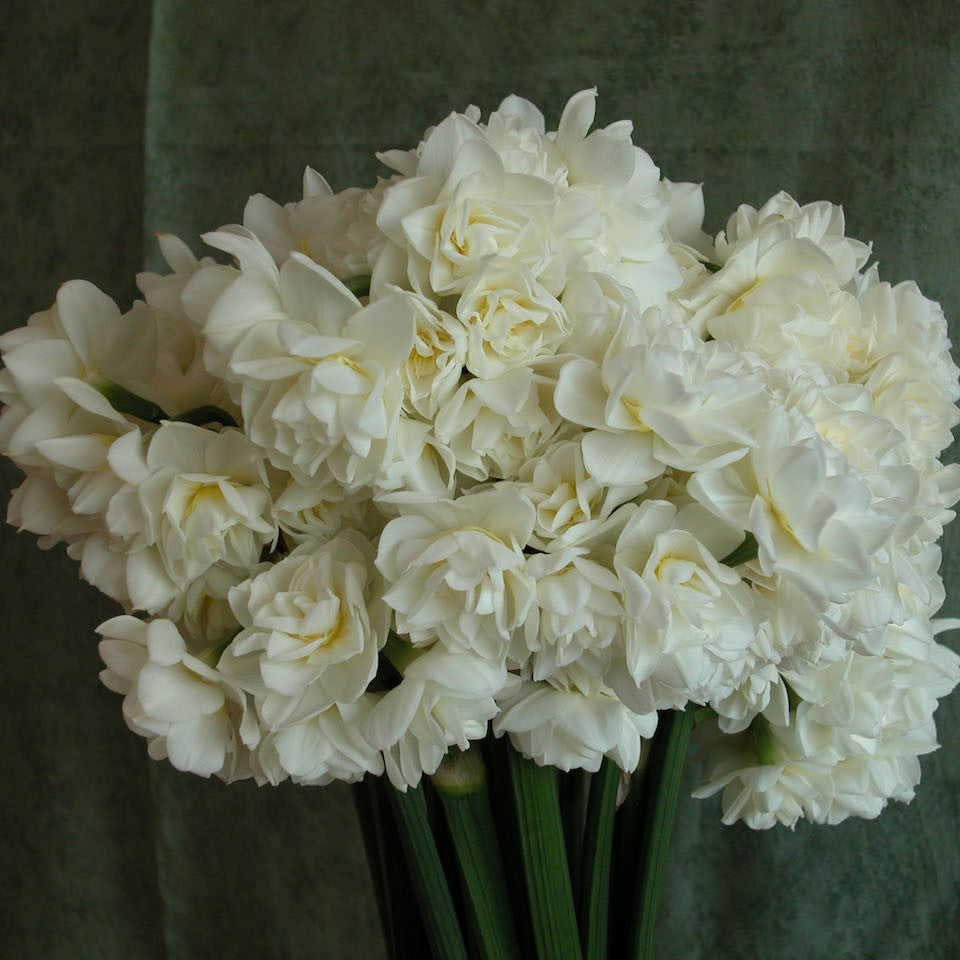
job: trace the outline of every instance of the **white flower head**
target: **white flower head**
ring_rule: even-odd
[[[471,378],[464,381],[455,394],[438,411],[433,425],[437,438],[449,447],[455,458],[460,472],[476,480],[514,478],[525,463],[539,456],[548,443],[556,438],[563,425],[552,401],[556,378],[554,370],[547,363],[536,366],[515,368],[493,380]]]
[[[617,540],[615,560],[627,615],[624,625],[625,665],[637,686],[649,681],[659,706],[681,709],[690,701],[702,703],[739,685],[749,664],[749,650],[758,633],[759,617],[749,591],[737,572],[718,561],[732,551],[741,538],[740,532],[715,519],[696,503],[679,509],[667,501],[644,500],[630,518]]]
[[[515,368],[528,365],[552,354],[569,330],[569,322],[563,308],[553,295],[540,284],[526,266],[503,257],[491,257],[482,263],[467,283],[457,304],[457,314],[467,330],[467,350],[465,365],[478,378],[493,379]]]
[[[111,466],[127,483],[111,500],[106,517],[118,562],[124,563],[129,594],[134,607],[154,613],[163,609],[218,564],[246,572],[256,565],[264,547],[275,539],[276,529],[271,514],[271,503],[264,466],[256,447],[240,431],[229,429],[218,433],[185,423],[164,422],[149,439],[145,452],[138,435],[130,435],[111,447]]]
[[[150,383],[151,390],[167,413],[174,414],[205,405],[214,405],[226,409],[231,415],[237,413],[224,384],[207,370],[203,362],[204,345],[199,326],[186,313],[183,301],[183,289],[198,270],[216,267],[213,258],[198,259],[184,242],[172,234],[158,234],[158,242],[163,258],[172,271],[164,276],[144,271],[137,275],[137,285],[155,316],[157,328],[156,371]]]
[[[417,786],[423,774],[432,775],[451,746],[468,749],[470,741],[484,738],[490,721],[498,711],[495,697],[516,684],[516,678],[499,665],[468,651],[450,653],[436,645],[403,663],[401,683],[381,697],[371,710],[361,729],[366,741],[383,751],[386,772],[395,788],[405,791],[408,786]]]
[[[190,653],[175,625],[167,620],[142,621],[125,615],[108,620],[97,629],[103,637],[98,648],[107,668],[100,675],[107,688],[124,695],[124,716],[131,729],[148,740],[150,756],[154,759],[168,758],[175,768],[208,777],[213,773],[227,782],[249,776],[249,750],[260,739],[256,721],[242,690],[202,659]]]
[[[779,410],[770,413],[758,432],[756,445],[740,461],[695,474],[688,487],[691,495],[728,524],[752,532],[759,545],[759,565],[764,574],[778,573],[800,586],[815,603],[846,600],[850,591],[867,585],[876,573],[873,557],[889,535],[893,521],[874,506],[870,488],[822,441],[805,418]]]
[[[294,251],[304,254],[342,279],[370,273],[372,258],[385,241],[376,226],[376,217],[387,181],[379,180],[375,188],[368,190],[352,187],[334,194],[326,180],[308,166],[304,174],[303,200],[281,206],[261,193],[251,196],[244,210],[243,226],[257,236],[280,266]]]
[[[412,351],[399,372],[404,386],[404,404],[406,409],[429,420],[433,418],[439,406],[449,399],[459,386],[467,352],[467,332],[461,321],[454,315],[444,312],[430,300],[415,295],[411,300],[416,309],[416,328]]]
[[[645,483],[621,486],[600,483],[587,469],[583,461],[581,442],[562,440],[551,445],[541,457],[530,459],[521,467],[515,484],[534,505],[537,512],[531,544],[539,549],[551,551],[577,544],[599,533],[617,507],[639,496],[647,488]]]
[[[416,308],[412,300],[399,292],[365,307],[328,271],[296,252],[279,269],[256,239],[220,231],[204,238],[237,256],[242,268],[213,304],[204,324],[208,365],[227,379],[241,407],[246,433],[266,451],[273,464],[308,483],[325,463],[342,484],[354,488],[370,483],[391,455],[390,440],[404,393],[398,373],[413,347]]]
[[[336,704],[302,721],[264,733],[250,760],[254,775],[263,781],[276,785],[289,777],[299,785],[324,785],[336,780],[352,783],[362,779],[367,773],[380,776],[384,769],[382,754],[369,745],[360,731],[376,701],[374,695],[364,694],[360,699],[348,704]]]
[[[662,473],[666,465],[689,471],[740,458],[754,442],[749,431],[767,405],[762,382],[741,369],[742,363],[719,343],[701,344],[687,329],[666,323],[650,344],[642,343],[619,350],[609,348],[601,367],[586,359],[573,359],[561,369],[554,399],[560,416],[592,430],[583,440],[584,463],[601,482],[623,485],[647,481]]]
[[[538,553],[528,559],[527,570],[536,582],[536,600],[527,615],[523,630],[523,657],[519,656],[520,646],[515,644],[510,658],[522,664],[528,653],[532,654],[532,676],[535,681],[548,678],[560,668],[576,662],[599,677],[604,671],[610,646],[623,636],[623,610],[620,600],[620,584],[615,574],[590,558],[585,546],[568,548],[550,553]]]
[[[451,650],[471,650],[492,660],[501,660],[514,630],[523,624],[534,598],[534,582],[527,570],[523,551],[534,525],[534,510],[531,502],[515,490],[503,489],[465,495],[455,500],[430,500],[398,502],[400,516],[388,522],[380,538],[376,564],[388,583],[384,599],[395,612],[397,632],[408,635],[414,644],[426,644],[436,639]]]
[[[241,629],[222,656],[219,668],[255,697],[259,715],[268,729],[278,729],[317,714],[335,703],[348,704],[359,699],[376,673],[379,649],[386,640],[387,611],[378,597],[379,584],[372,570],[373,547],[359,533],[346,531],[323,544],[307,541],[277,563],[263,565],[253,577],[230,590],[230,603]]]
[[[311,540],[317,543],[325,542],[344,530],[355,530],[375,538],[383,522],[367,500],[351,495],[331,475],[321,476],[310,484],[302,483],[291,477],[275,499],[273,505],[273,515],[288,544],[298,545]]]
[[[145,303],[139,301],[124,315],[112,300],[87,281],[75,280],[61,285],[53,308],[33,315],[27,325],[0,336],[0,350],[5,368],[0,372],[0,398],[6,406],[0,418],[0,450],[24,469],[56,466],[37,447],[45,441],[108,434],[115,437],[133,428],[131,422],[111,405],[99,388],[111,382],[154,401],[149,382],[156,369],[157,322],[154,313]]]
[[[424,142],[413,175],[387,188],[376,222],[389,241],[374,266],[373,292],[384,282],[400,283],[424,294],[459,294],[484,258],[497,254],[524,263],[536,276],[551,277],[546,286],[556,290],[562,287],[563,266],[551,224],[557,194],[552,183],[539,177],[506,171],[503,161],[476,122],[461,114],[452,114],[431,131]]]
[[[642,741],[653,736],[657,725],[657,711],[641,714],[633,713],[604,685],[577,670],[567,670],[542,683],[525,682],[519,690],[500,698],[501,711],[492,726],[497,735],[509,734],[512,744],[520,753],[541,765],[555,766],[562,770],[582,769],[595,773],[606,755],[625,771],[632,772],[640,761]]]

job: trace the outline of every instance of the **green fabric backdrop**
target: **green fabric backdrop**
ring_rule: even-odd
[[[522,7],[506,0],[379,4],[294,0],[195,3],[184,0],[36,0],[5,16],[0,37],[0,120],[3,328],[12,328],[52,301],[59,281],[85,276],[128,305],[135,271],[158,260],[152,234],[169,229],[192,241],[201,230],[239,218],[247,194],[260,190],[277,199],[293,199],[308,161],[339,187],[373,182],[376,148],[414,145],[425,126],[473,101],[487,111],[512,91],[538,102],[554,122],[567,95],[593,83],[600,87],[599,121],[634,118],[637,138],[671,179],[707,182],[707,229],[718,229],[737,202],[759,203],[781,187],[803,201],[827,197],[846,206],[850,233],[873,240],[887,280],[914,278],[960,324],[960,281],[956,269],[960,199],[960,68],[955,4],[888,2],[529,2]],[[114,612],[111,604],[77,580],[73,562],[4,526],[0,539],[3,704],[0,713],[0,956],[12,958],[360,958],[382,958],[373,902],[348,789],[224,787],[153,764],[122,722],[119,699],[99,685],[94,626]],[[937,714],[943,750],[923,760],[924,778],[914,804],[893,806],[877,821],[761,833],[720,826],[718,802],[682,801],[661,915],[661,960],[855,960],[943,960],[957,956],[960,890],[960,694]],[[946,615],[960,615],[960,523],[945,538]],[[3,501],[19,475],[3,460]]]

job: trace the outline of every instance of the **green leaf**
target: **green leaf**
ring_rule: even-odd
[[[216,423],[226,427],[237,427],[238,425],[232,416],[226,411],[216,405],[200,405],[169,418],[171,421],[184,422],[200,426],[204,426],[210,423]]]
[[[355,297],[368,296],[370,292],[371,275],[358,275],[353,277],[347,278],[341,281]]]
[[[579,906],[580,936],[584,960],[605,960],[607,954],[610,881],[616,802],[620,778],[620,768],[608,758],[604,758],[598,773],[593,776],[590,788],[583,841],[582,870]]]
[[[428,936],[434,960],[467,960],[466,946],[428,817],[426,804],[422,789],[408,788],[406,792],[388,788],[389,797]]]
[[[756,559],[758,552],[758,544],[752,533],[746,532],[744,541],[735,549],[719,562],[731,567]]]
[[[635,907],[632,913],[635,920],[627,955],[634,960],[654,960],[654,933],[657,908],[664,876],[678,793],[693,722],[693,711],[665,711],[660,714],[659,728],[652,744],[644,778],[644,816],[639,858],[640,876]]]
[[[508,754],[531,920],[539,960],[580,960],[581,956],[576,915],[570,881],[557,792],[557,772],[554,767],[536,765],[511,748]]]
[[[432,779],[442,802],[457,861],[466,892],[467,906],[473,921],[479,953],[483,960],[519,960],[520,954],[489,796],[487,791],[482,757],[479,746],[462,753],[451,751]]]

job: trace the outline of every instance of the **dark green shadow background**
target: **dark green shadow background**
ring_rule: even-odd
[[[142,263],[156,264],[153,232],[172,229],[192,242],[199,231],[239,218],[248,193],[293,199],[308,161],[339,187],[373,181],[375,148],[414,145],[425,126],[472,101],[487,112],[512,91],[538,102],[554,124],[568,94],[597,83],[600,123],[632,117],[637,137],[671,179],[707,182],[707,229],[718,229],[737,202],[759,203],[782,187],[802,201],[825,198],[844,204],[852,234],[873,240],[887,280],[913,278],[960,323],[957,216],[960,209],[960,68],[956,6],[950,2],[666,3],[440,3],[228,2],[63,0],[8,6],[0,28],[0,193],[2,326],[10,329],[53,300],[59,281],[90,278],[127,306]],[[379,960],[379,931],[348,790],[224,787],[146,761],[142,743],[124,728],[118,699],[99,685],[94,626],[114,612],[110,603],[82,584],[62,550],[39,553],[31,536],[0,532],[0,684],[0,956],[7,958],[318,958]],[[878,821],[762,833],[720,826],[718,803],[682,801],[661,917],[661,960],[944,960],[958,956],[960,877],[960,694],[937,713],[943,750],[923,760],[924,779],[913,805],[891,807]],[[960,615],[959,524],[945,537],[946,614]],[[4,502],[18,474],[3,461]]]

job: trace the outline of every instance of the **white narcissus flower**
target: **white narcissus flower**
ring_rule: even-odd
[[[351,530],[322,544],[306,541],[277,563],[264,563],[252,577],[230,590],[230,603],[241,629],[223,653],[219,669],[255,697],[258,714],[268,729],[274,730],[315,716],[335,703],[346,704],[359,700],[377,671],[378,651],[386,641],[388,611],[379,598],[379,585],[372,569],[373,549],[368,540]]]
[[[467,283],[457,304],[457,314],[467,330],[467,349],[465,367],[478,378],[493,379],[517,367],[525,366],[553,354],[570,328],[563,306],[535,278],[528,267],[504,257],[490,257],[482,263]]]
[[[729,219],[726,228],[717,238],[716,248],[720,263],[727,263],[734,252],[773,224],[778,229],[785,228],[790,237],[808,241],[827,255],[837,272],[838,283],[844,285],[851,281],[864,266],[870,254],[870,245],[846,236],[843,208],[826,201],[816,201],[802,206],[788,194],[782,191],[773,196],[758,210],[743,203]]]
[[[831,774],[830,766],[803,758],[802,754],[787,752],[790,728],[768,726],[771,756],[759,758],[749,735],[739,737],[721,736],[710,743],[711,765],[707,782],[693,792],[693,798],[704,799],[722,791],[723,823],[730,825],[741,819],[751,829],[769,829],[778,823],[793,828],[801,817],[822,817],[832,804],[835,787]]]
[[[691,324],[702,331],[712,320],[725,314],[735,314],[753,293],[761,295],[766,284],[800,276],[832,293],[855,280],[871,252],[869,246],[845,236],[842,209],[823,201],[801,207],[784,192],[772,197],[759,211],[743,204],[730,219],[726,231],[717,236],[715,254],[722,267],[718,272],[703,277],[703,282],[687,296],[685,304],[692,312]]]
[[[352,529],[374,538],[378,534],[383,521],[369,502],[348,494],[332,475],[321,476],[312,484],[300,483],[290,476],[281,491],[274,493],[273,516],[288,545],[298,545],[308,541],[323,543],[346,529]]]
[[[555,766],[562,770],[582,769],[595,773],[607,755],[625,771],[632,772],[639,763],[643,739],[652,738],[657,726],[657,711],[640,714],[632,712],[608,688],[582,671],[571,668],[559,672],[546,683],[527,682],[518,690],[500,698],[501,711],[493,722],[495,735],[509,734],[512,744],[520,753],[541,765]]]
[[[415,296],[410,299],[416,308],[416,326],[413,347],[400,372],[404,387],[404,405],[408,412],[418,414],[428,420],[432,419],[441,405],[452,396],[459,386],[467,352],[467,330],[456,316],[442,310],[425,297]]]
[[[581,357],[591,361],[599,366],[623,325],[631,326],[637,319],[642,323],[644,312],[636,295],[605,273],[578,272],[569,277],[560,299],[570,321],[570,332],[563,342],[559,352]]]
[[[294,251],[304,254],[342,279],[369,274],[371,269],[371,258],[385,241],[376,226],[376,216],[387,181],[380,180],[372,190],[351,187],[334,194],[325,178],[307,166],[303,178],[303,200],[281,206],[262,194],[251,196],[244,210],[243,226],[257,236],[280,266]]]
[[[391,447],[403,391],[398,372],[412,350],[417,309],[412,299],[398,292],[365,307],[334,276],[299,253],[292,253],[279,270],[265,249],[253,237],[221,232],[204,236],[208,242],[236,255],[242,268],[213,303],[204,323],[207,365],[226,379],[242,409],[245,432],[266,452],[274,465],[309,483],[325,464],[343,485],[354,489],[374,481],[379,470],[391,461]],[[202,282],[203,270],[190,283]]]
[[[393,648],[388,648],[402,677],[401,682],[382,696],[372,708],[361,728],[362,734],[370,744],[383,751],[386,772],[392,784],[401,790],[417,786],[423,774],[432,775],[452,745],[466,751],[470,742],[485,737],[490,720],[499,712],[495,697],[520,683],[506,668],[468,651],[449,653],[437,645],[421,653],[392,640]]]
[[[387,523],[380,538],[376,563],[386,582],[385,602],[396,612],[396,631],[409,637],[414,644],[427,644],[437,640],[450,650],[470,650],[493,661],[501,661],[514,630],[522,625],[534,600],[534,581],[527,569],[523,551],[534,525],[534,509],[529,500],[515,490],[503,489],[465,495],[455,500],[414,500],[396,502],[400,516]]]
[[[28,531],[39,536],[38,544],[41,549],[48,549],[60,542],[67,542],[70,555],[77,559],[76,552],[91,535],[102,534],[102,523],[100,518],[90,516],[78,515],[73,509],[66,494],[50,475],[32,470],[14,491],[8,504],[6,521],[21,531]]]
[[[110,546],[116,561],[124,566],[128,592],[134,607],[154,614],[164,609],[216,566],[232,568],[242,580],[258,562],[263,548],[275,540],[276,534],[264,465],[257,448],[240,432],[231,428],[218,433],[185,423],[164,422],[149,438],[145,451],[138,435],[131,434],[111,447],[111,465],[126,484],[111,500],[105,519],[112,538]]]
[[[374,264],[372,289],[375,295],[385,282],[407,286],[425,295],[460,293],[483,259],[498,254],[524,264],[552,290],[562,289],[563,265],[551,224],[557,202],[555,185],[539,177],[506,171],[503,161],[473,119],[453,113],[431,131],[416,161],[414,173],[387,188],[376,222],[389,241]]]
[[[556,374],[548,361],[535,367],[520,367],[492,380],[473,378],[465,380],[454,395],[437,412],[434,427],[437,438],[450,448],[461,473],[476,480],[513,478],[525,463],[539,456],[548,443],[557,437],[563,422],[552,404]]]
[[[562,197],[557,220],[574,223],[574,228],[565,231],[567,264],[579,270],[606,272],[636,293],[643,308],[664,305],[666,294],[680,285],[680,272],[668,249],[668,240],[664,229],[670,211],[660,192],[659,171],[647,153],[632,143],[633,123],[624,120],[590,132],[596,114],[596,88],[577,92],[566,104],[552,146],[558,165],[564,169],[568,192]]]
[[[693,795],[703,797],[723,789],[724,823],[742,819],[753,828],[766,828],[778,821],[793,826],[801,815],[817,822],[836,824],[850,816],[877,817],[890,798],[909,803],[920,777],[919,756],[938,748],[932,717],[939,698],[951,692],[960,680],[960,656],[934,640],[936,632],[958,626],[960,621],[917,619],[902,628],[891,626],[882,656],[864,656],[851,651],[846,660],[816,670],[786,673],[797,706],[786,724],[755,722],[748,737],[719,739],[713,746],[714,760],[709,782]]]
[[[764,574],[778,573],[796,584],[817,604],[848,599],[849,592],[867,585],[875,575],[875,555],[890,534],[894,522],[874,505],[869,487],[819,438],[806,418],[777,409],[769,414],[757,434],[756,443],[744,458],[721,467],[698,472],[688,484],[689,493],[720,518],[736,528],[749,530],[757,540],[759,565]]]
[[[152,759],[168,758],[175,768],[208,777],[213,774],[228,782],[250,776],[248,751],[259,740],[259,728],[242,691],[201,657],[190,653],[175,625],[167,620],[142,621],[125,615],[103,622],[98,629],[103,638],[98,646],[106,668],[99,676],[107,688],[124,695],[124,716],[132,731],[147,738]]]
[[[153,400],[149,384],[156,367],[157,322],[152,310],[141,301],[123,315],[113,300],[86,281],[74,280],[61,285],[53,308],[33,315],[27,325],[0,336],[0,350],[5,368],[0,372],[0,399],[6,405],[0,418],[0,450],[24,469],[55,467],[37,447],[46,440],[83,437],[102,433],[117,437],[133,427],[99,390],[110,382]]]
[[[549,447],[541,457],[531,459],[521,466],[515,484],[536,507],[536,521],[530,545],[542,550],[552,551],[575,545],[596,535],[601,531],[616,508],[642,494],[646,487],[645,483],[623,486],[601,484],[584,466],[580,441],[559,441]]]
[[[383,755],[366,741],[360,731],[376,701],[375,695],[365,694],[355,702],[347,704],[335,704],[307,719],[264,734],[251,757],[251,765],[255,776],[260,780],[275,785],[290,777],[298,785],[324,785],[335,780],[353,783],[361,779],[368,773],[379,776],[384,772]]]
[[[143,272],[137,274],[137,285],[156,318],[157,330],[156,371],[150,383],[150,394],[156,396],[164,410],[172,415],[205,405],[217,406],[238,417],[224,383],[209,372],[203,362],[203,342],[199,327],[185,312],[182,295],[185,286],[198,270],[213,267],[215,262],[208,257],[198,260],[186,244],[173,234],[158,234],[158,243],[164,259],[173,272],[165,275]]]
[[[718,562],[735,548],[743,535],[737,530],[715,519],[698,504],[690,504],[679,511],[668,501],[644,500],[621,531],[616,546],[614,562],[627,615],[624,624],[625,665],[637,686],[650,682],[659,707],[683,709],[690,700],[701,704],[724,691],[730,692],[740,684],[749,665],[749,651],[757,635],[760,619],[749,590],[736,571]]]
[[[515,643],[510,657],[522,667],[531,653],[533,680],[549,678],[560,668],[576,663],[598,676],[604,672],[610,647],[622,636],[624,615],[620,600],[621,586],[614,572],[589,558],[588,546],[570,547],[550,553],[538,553],[528,559],[527,571],[536,582],[536,598],[527,615],[522,631],[523,645]]]
[[[804,375],[825,384],[843,382],[848,379],[851,362],[849,338],[846,329],[858,324],[860,311],[856,298],[850,292],[828,288],[815,273],[804,273],[771,277],[740,296],[734,307],[707,322],[706,330],[709,335],[732,345],[740,352],[754,354],[772,367],[782,369],[793,375]]]
[[[565,419],[591,429],[583,441],[584,463],[601,482],[622,485],[644,482],[661,474],[666,466],[690,471],[740,458],[755,443],[750,431],[768,404],[762,382],[742,369],[742,360],[717,342],[702,344],[685,328],[666,323],[650,343],[609,349],[600,367],[587,359],[571,359],[560,371],[554,398],[557,411]]]
[[[875,272],[869,272],[858,292],[861,314],[861,349],[857,357],[861,363],[860,375],[856,378],[862,382],[868,377],[872,368],[893,356],[901,358],[900,368],[909,370],[911,375],[931,383],[944,400],[954,403],[960,398],[957,366],[951,357],[947,323],[940,304],[925,297],[914,282],[908,281],[893,285],[880,281]]]

